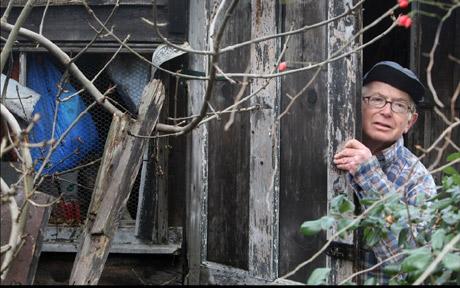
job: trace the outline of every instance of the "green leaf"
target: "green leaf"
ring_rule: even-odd
[[[460,152],[455,152],[457,153],[453,153],[449,155],[448,154],[447,161],[450,162],[451,162],[455,160],[460,158]]]
[[[353,212],[355,208],[354,204],[349,200],[347,198],[343,198],[339,206],[339,212],[341,213],[345,213],[350,211]]]
[[[335,223],[335,219],[333,217],[329,216],[325,216],[321,218],[321,227],[323,230],[327,230]]]
[[[431,262],[432,260],[432,255],[429,249],[423,249],[405,258],[401,264],[402,272],[419,272],[425,270]]]
[[[447,270],[443,272],[441,276],[440,276],[435,280],[434,285],[441,285],[448,281],[450,278],[452,274],[452,272],[451,270]]]
[[[391,265],[387,265],[383,268],[383,272],[386,274],[390,275],[394,275],[398,274],[401,270],[401,265],[399,264],[393,264]]]
[[[366,227],[364,230],[364,239],[369,247],[373,247],[379,240],[380,238],[376,230],[371,227]]]
[[[452,270],[456,271],[460,271],[460,255],[452,253],[447,253],[442,260],[442,262],[446,268]]]
[[[404,243],[405,244],[409,235],[409,228],[403,228],[399,233],[398,241],[398,245],[401,246],[401,245],[405,247]]]
[[[306,236],[311,236],[316,234],[321,231],[321,227],[322,219],[318,219],[318,220],[307,221],[302,224],[301,227],[301,232]]]
[[[365,281],[363,285],[375,285],[377,284],[377,280],[373,277],[369,278]]]
[[[451,166],[447,166],[449,167],[444,168],[442,171],[447,174],[450,175],[454,175],[459,174],[457,170]]]
[[[314,270],[310,276],[307,282],[307,285],[318,285],[325,284],[331,270],[330,268],[318,268]]]
[[[433,233],[431,240],[432,242],[432,248],[435,250],[440,250],[442,249],[445,237],[445,230],[441,229],[440,229]]]
[[[377,198],[363,198],[359,200],[360,204],[364,206],[369,206],[373,204],[374,203],[380,199]]]
[[[451,204],[452,203],[452,199],[450,198],[444,198],[446,199],[442,199],[432,204],[431,208],[435,210],[437,209],[441,210],[445,208]]]

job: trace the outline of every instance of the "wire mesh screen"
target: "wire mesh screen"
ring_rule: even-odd
[[[54,205],[49,223],[77,226],[84,223],[90,202],[105,143],[111,122],[111,115],[100,106],[96,105],[88,112],[95,129],[83,129],[81,137],[82,141],[92,136],[97,140],[91,147],[87,147],[86,153],[76,150],[73,160],[79,162],[68,167],[73,167],[62,171],[55,171],[41,183],[39,190],[54,195],[62,195],[62,200]],[[106,54],[88,54],[81,56],[75,63],[90,81],[98,75],[94,82],[95,86],[103,93],[108,90],[112,91],[107,95],[120,110],[133,114],[137,113],[136,106],[145,83],[150,77],[150,69],[141,61],[136,58],[121,54],[114,59],[108,67],[105,67],[112,55]],[[135,219],[136,215],[138,198],[138,191],[140,183],[140,172],[139,172],[125,209],[124,210],[123,219]],[[76,90],[86,109],[95,99],[85,91],[80,91],[82,87],[75,79],[69,76],[67,82]],[[60,161],[71,161],[64,157]],[[59,69],[63,70],[58,64],[54,63]],[[62,85],[62,83],[56,83],[53,85]],[[97,135],[91,135],[88,133],[97,133]],[[29,55],[28,62],[31,58]]]

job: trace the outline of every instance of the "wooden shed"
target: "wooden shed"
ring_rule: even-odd
[[[389,17],[362,35],[358,32],[397,4],[390,1],[326,0],[278,1],[241,0],[237,5],[228,21],[221,44],[222,50],[218,65],[221,70],[241,81],[247,81],[241,73],[248,70],[253,76],[240,99],[248,98],[230,127],[225,129],[230,115],[223,114],[201,125],[186,136],[164,138],[151,142],[140,176],[139,185],[130,193],[136,204],[130,213],[136,216],[119,229],[112,252],[151,254],[180,253],[187,261],[184,284],[267,284],[286,274],[321,249],[331,235],[303,236],[298,229],[304,221],[320,218],[328,213],[329,200],[341,193],[350,194],[344,174],[334,168],[331,159],[343,142],[352,137],[360,138],[361,82],[363,73],[379,60],[392,60],[413,69],[425,83],[429,61],[426,56],[432,48],[439,20],[416,14],[411,29],[397,27],[383,37],[393,20]],[[193,49],[208,50],[213,35],[208,34],[213,14],[221,1],[197,0],[160,1],[156,2],[162,34],[175,43],[189,42]],[[51,1],[42,33],[70,53],[76,53],[90,41],[94,32],[86,23],[92,19],[78,1]],[[457,8],[443,26],[432,75],[441,101],[447,104],[459,84],[459,64],[449,59],[447,55],[460,59],[459,12]],[[121,38],[131,33],[129,42],[140,53],[150,56],[163,41],[139,17],[152,18],[152,1],[122,1],[112,21],[115,33]],[[198,80],[176,79],[172,76],[162,75],[162,79],[167,83],[169,99],[162,120],[196,114],[200,112],[206,83]],[[304,283],[315,268],[327,266],[333,268],[331,280],[342,279],[344,274],[358,269],[353,252],[357,244],[352,238],[335,243],[324,253],[288,279]],[[432,97],[427,93],[426,101],[420,106],[418,123],[405,139],[408,146],[419,155],[416,145],[429,146],[446,126],[435,112]],[[216,83],[209,105],[211,111],[220,111],[235,103],[240,87],[221,77]],[[58,224],[48,226],[49,233],[60,232],[63,237],[50,236],[44,241],[43,251],[75,251],[75,227],[70,228]],[[181,69],[197,75],[208,70],[206,56],[189,53],[165,64],[173,71]],[[120,44],[109,37],[99,38],[88,52],[94,57],[86,59],[88,67],[92,67],[96,58],[116,52]],[[280,54],[291,70],[313,64],[316,68],[275,78],[262,76],[274,70]],[[38,1],[25,27],[37,32],[47,1]],[[99,16],[109,15],[115,0],[90,0],[89,4]],[[15,48],[19,58],[28,53],[45,52],[33,43],[23,40]],[[335,21],[289,36],[287,32],[335,17]],[[240,47],[231,45],[280,33],[286,35]],[[436,8],[414,2],[411,8],[440,13]],[[454,132],[452,142],[460,143],[460,133]],[[14,8],[10,19],[14,19],[21,9]],[[428,164],[437,156],[433,155],[423,161]],[[457,99],[455,110],[458,118],[459,103]],[[372,40],[376,42],[368,46],[363,44]],[[396,15],[408,11],[396,10]]]

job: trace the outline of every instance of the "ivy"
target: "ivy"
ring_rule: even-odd
[[[337,196],[331,200],[331,214],[317,220],[307,221],[302,224],[301,229],[303,234],[309,236],[329,229],[335,225],[337,231],[341,231],[355,221],[354,225],[338,236],[343,237],[359,228],[362,232],[363,239],[367,245],[371,247],[392,233],[398,241],[398,245],[403,249],[404,255],[400,262],[383,265],[383,272],[391,278],[389,285],[411,285],[424,273],[429,270],[430,276],[425,279],[424,283],[432,285],[460,285],[460,241],[455,245],[449,244],[460,232],[460,173],[452,166],[443,169],[442,187],[436,195],[428,197],[422,194],[416,196],[415,205],[406,205],[400,194],[386,195],[384,202],[381,195],[372,190],[365,198],[359,199],[359,203],[366,209],[374,204],[373,209],[367,210],[361,221],[356,221],[356,216],[352,213],[356,210],[353,201],[342,194]],[[308,279],[308,284],[315,285],[324,284],[330,272],[327,268],[317,268]],[[460,151],[446,157],[450,162],[460,158]],[[365,285],[380,285],[376,279],[372,278],[366,281]],[[434,267],[429,268],[435,259],[438,264]]]

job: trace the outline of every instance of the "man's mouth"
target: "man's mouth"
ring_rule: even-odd
[[[392,129],[392,126],[385,123],[379,122],[374,122],[374,125],[381,128],[388,129]]]

